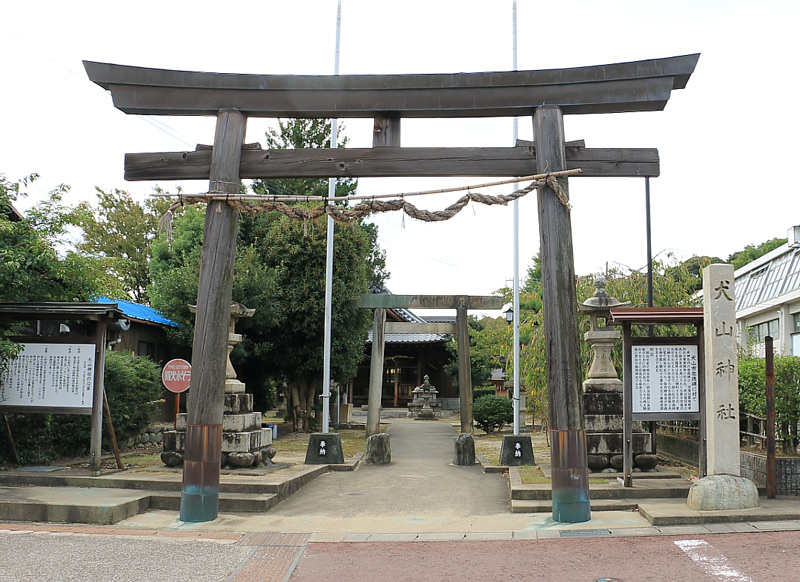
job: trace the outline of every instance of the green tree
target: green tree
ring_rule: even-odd
[[[167,210],[171,202],[168,198],[149,198],[141,205],[126,191],[117,189],[108,192],[96,187],[97,203],[94,207],[86,201],[79,204],[75,211],[75,223],[82,231],[83,240],[76,245],[78,250],[90,256],[106,259],[110,267],[110,273],[119,279],[125,291],[131,295],[135,301],[144,304],[149,304],[146,288],[150,281],[148,266],[151,254],[151,247],[157,233],[160,218]]]
[[[276,290],[272,298],[282,319],[258,331],[263,338],[274,338],[269,353],[263,355],[272,373],[286,378],[289,384],[292,408],[298,427],[308,431],[311,427],[310,411],[314,408],[316,394],[320,391],[322,378],[326,240],[327,227],[325,218],[305,224],[280,216],[273,219],[266,237],[257,246],[260,255],[270,269],[270,277]],[[334,236],[331,354],[331,377],[334,382],[346,383],[354,374],[363,355],[369,322],[369,311],[356,307],[356,295],[368,292],[368,274],[369,236],[358,224],[336,224]]]
[[[191,348],[194,335],[194,315],[188,306],[196,304],[197,297],[204,224],[205,205],[195,205],[187,208],[173,219],[170,236],[161,232],[153,243],[149,271],[151,282],[147,289],[151,305],[180,325],[176,328],[167,330],[169,339],[176,344]],[[270,408],[274,402],[274,393],[270,379],[263,372],[263,359],[278,338],[264,335],[261,330],[280,326],[283,319],[277,304],[273,301],[276,291],[274,280],[270,275],[271,271],[255,247],[243,241],[240,233],[236,251],[236,262],[233,281],[232,299],[256,310],[253,317],[239,319],[236,324],[237,333],[243,334],[243,341],[235,347],[231,358],[239,376],[256,398],[256,404]]]
[[[784,238],[774,238],[757,245],[748,245],[742,250],[732,253],[728,258],[727,262],[733,265],[734,269],[738,269],[786,243],[788,239]]]
[[[68,238],[67,230],[73,219],[71,211],[62,204],[62,198],[69,188],[63,185],[50,192],[48,198],[31,208],[21,220],[13,220],[8,212],[0,214],[0,302],[86,301],[95,295],[122,296],[123,292],[117,281],[107,275],[107,263],[83,256],[63,248],[63,241]],[[10,209],[18,199],[25,196],[25,187],[38,177],[33,175],[16,182],[10,181],[0,173],[0,208]],[[10,329],[4,328],[4,338],[0,343],[0,360],[4,361],[18,352],[17,345],[5,339]]]

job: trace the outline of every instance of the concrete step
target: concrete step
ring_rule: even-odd
[[[677,498],[686,498],[691,484],[688,480],[680,479],[635,479],[633,487],[623,487],[619,482],[612,482],[606,485],[590,485],[590,496],[591,500],[610,499]],[[551,489],[549,484],[541,485],[525,485],[512,483],[511,492],[511,500],[551,500]]]
[[[110,525],[150,509],[150,493],[136,490],[65,487],[0,487],[0,519],[7,521],[19,521]]]
[[[126,471],[95,477],[63,471],[38,474],[20,470],[16,471],[0,472],[0,485],[19,486],[70,487],[124,489],[147,491],[171,491],[180,492],[182,485],[182,468],[155,467],[151,469]],[[238,472],[226,471],[220,476],[220,493],[250,493],[255,494],[274,493],[284,498],[331,468],[327,465],[300,465],[285,466],[276,472],[243,469]],[[352,462],[345,467],[352,469]]]
[[[180,511],[181,492],[169,491],[140,491],[136,490],[69,487],[0,487],[0,519],[7,521],[21,521],[110,525],[148,510],[156,509]],[[281,500],[277,494],[221,493],[219,497],[219,511],[229,513],[247,513],[264,512],[275,506]]]
[[[590,506],[592,511],[636,511],[640,500],[630,499],[590,499]],[[511,500],[511,513],[548,513],[552,511],[552,500]]]
[[[264,512],[275,506],[281,500],[277,494],[224,493],[220,493],[218,507],[220,512],[231,513],[251,513]],[[152,492],[150,496],[151,509],[180,511],[181,492]]]
[[[0,473],[0,520],[110,525],[151,509],[179,511],[180,507],[182,471],[178,469],[171,471],[158,468],[153,471],[134,471],[94,477],[66,472],[62,474],[34,474],[22,471]],[[329,470],[329,465],[291,465],[273,473],[263,472],[259,475],[240,473],[220,476],[219,511],[229,513],[265,512],[312,480]],[[347,466],[352,470],[353,462]]]

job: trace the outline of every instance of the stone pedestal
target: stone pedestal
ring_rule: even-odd
[[[245,468],[262,464],[267,465],[271,457],[266,452],[273,440],[272,430],[262,426],[262,413],[253,411],[253,396],[245,392],[245,384],[236,378],[236,373],[230,361],[230,354],[234,346],[241,341],[242,336],[234,331],[235,317],[251,317],[255,311],[237,303],[232,303],[231,308],[231,317],[229,331],[222,431],[221,465],[236,468]],[[187,414],[178,414],[176,421],[176,430],[164,432],[164,450],[161,460],[170,467],[181,464],[185,450]]]
[[[623,440],[623,405],[622,382],[617,379],[590,379],[583,382],[586,437],[589,469],[596,473],[607,469],[622,470]],[[650,470],[654,467],[652,463],[652,441],[650,433],[644,431],[640,422],[634,422],[631,446],[634,457],[634,466],[644,470]],[[648,455],[641,459],[641,463],[636,460],[642,455]]]
[[[341,443],[341,436],[337,433],[313,433],[310,435],[305,462],[307,464],[344,464],[344,459]]]
[[[268,457],[262,452],[273,443],[272,430],[262,426],[261,412],[252,412],[252,394],[225,394],[225,408],[223,418],[222,449],[222,466],[244,467],[257,466],[262,463],[266,465]],[[186,426],[187,414],[178,414],[176,430],[164,432],[164,453],[162,457],[166,464],[175,463],[176,455],[167,453],[177,453],[181,456],[185,450]],[[228,463],[230,454],[236,454],[232,459]],[[246,453],[251,456],[242,456],[241,453]],[[168,463],[167,458],[172,459]]]
[[[518,435],[504,435],[501,447],[499,462],[500,465],[509,466],[534,465],[535,462],[531,439],[529,435],[522,436]]]
[[[753,482],[746,478],[729,475],[711,475],[698,480],[690,489],[686,504],[691,508],[698,510],[732,510],[753,508],[759,505],[757,488]]]

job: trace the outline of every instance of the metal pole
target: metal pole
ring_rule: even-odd
[[[329,433],[330,406],[330,372],[332,304],[334,229],[334,219],[328,214],[327,220],[326,263],[325,312],[324,325],[324,354],[323,381],[322,432]],[[335,63],[334,74],[338,76],[339,70],[340,30],[341,24],[341,0],[339,0],[337,7],[336,38],[335,51]],[[338,135],[337,119],[332,119],[331,128],[331,148],[335,148],[337,143]],[[329,197],[333,197],[335,193],[335,178],[329,178],[328,191]]]
[[[774,366],[773,339],[771,336],[765,336],[765,343],[766,396],[766,447],[767,451],[766,466],[766,491],[768,499],[775,499],[777,491],[776,482],[776,447],[775,424],[775,389]]]
[[[652,255],[651,228],[650,184],[650,178],[645,176],[646,204],[646,230],[647,262],[647,293],[648,307],[653,307],[653,275],[652,268],[653,264]],[[651,446],[652,454],[657,454],[657,440],[656,431],[657,425],[655,421],[650,421],[649,426],[651,438]],[[654,327],[652,325],[648,327],[648,337],[655,337]]]
[[[645,176],[646,202],[646,221],[647,255],[648,266],[647,267],[647,281],[648,307],[653,307],[653,279],[652,266],[653,262],[652,257],[651,230],[651,218],[650,195],[650,178]],[[652,325],[650,328],[651,333],[650,334],[652,337]]]
[[[519,296],[519,200],[513,200],[513,311],[514,315],[513,330],[513,394],[514,416],[514,435],[518,436],[520,432],[520,385],[519,378],[520,342],[520,319]],[[512,14],[513,44],[513,68],[517,71],[517,7],[516,0],[514,0]],[[518,119],[516,116],[513,120],[513,141],[512,146],[516,144],[518,137]],[[518,190],[518,184],[514,184],[514,190]]]

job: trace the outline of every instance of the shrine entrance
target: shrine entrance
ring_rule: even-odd
[[[563,116],[663,110],[673,89],[684,89],[700,55],[693,55],[570,69],[423,75],[361,75],[315,76],[220,74],[144,68],[84,61],[89,79],[111,92],[115,107],[129,114],[216,116],[217,122],[213,147],[190,152],[126,154],[125,175],[126,180],[209,179],[209,191],[197,197],[208,204],[197,305],[184,472],[181,499],[181,520],[206,521],[217,518],[218,507],[220,442],[216,438],[222,419],[228,322],[238,214],[257,199],[239,195],[242,178],[289,178],[444,176],[540,176],[538,203],[550,420],[553,440],[563,445],[553,457],[553,517],[558,521],[585,521],[589,519],[588,476],[585,451],[577,450],[585,439],[578,358],[577,306],[567,176],[558,172],[579,168],[582,176],[652,177],[660,174],[657,149],[591,149],[581,142],[565,143]],[[247,117],[374,118],[373,148],[265,151],[243,144]],[[532,116],[534,143],[519,142],[512,148],[400,148],[402,118],[471,117],[507,117]],[[319,211],[336,217],[339,207],[321,204]],[[394,208],[408,211],[409,203],[400,198]],[[365,216],[374,209],[359,205]]]

